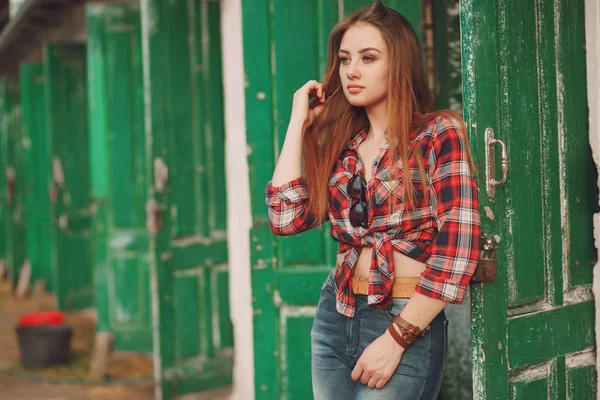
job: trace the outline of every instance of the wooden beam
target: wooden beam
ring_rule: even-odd
[[[0,75],[13,75],[17,70],[17,65],[22,56],[27,49],[41,44],[41,36],[36,33],[42,32],[53,25],[57,15],[64,11],[66,8],[79,3],[84,3],[86,0],[27,0],[19,12],[12,19],[8,19],[8,0],[0,0],[0,61]]]

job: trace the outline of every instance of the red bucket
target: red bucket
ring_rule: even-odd
[[[27,326],[48,325],[59,326],[64,325],[65,321],[65,317],[63,312],[59,311],[43,311],[39,312],[35,312],[22,315],[19,320],[19,326],[23,327]]]
[[[72,327],[65,325],[65,317],[63,312],[57,311],[44,311],[25,314],[19,317],[19,324],[16,328],[22,364],[24,368],[44,368],[52,365],[67,364],[69,361],[69,355],[70,343],[72,335]]]

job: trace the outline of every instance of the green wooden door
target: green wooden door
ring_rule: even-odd
[[[66,310],[93,306],[92,273],[90,254],[91,238],[90,214],[96,208],[91,205],[90,189],[86,78],[86,52],[85,45],[77,44],[45,44],[44,51],[45,99],[48,117],[47,127],[52,142],[51,201],[53,230],[52,234],[55,253],[53,268],[54,291],[59,309]]]
[[[272,176],[277,157],[285,138],[294,92],[310,79],[321,79],[326,58],[328,34],[340,18],[340,12],[346,15],[373,1],[318,1],[308,4],[304,1],[284,2],[257,1],[243,0],[242,6],[243,45],[246,81],[246,136],[251,153],[248,157],[253,227],[251,231],[251,274],[253,303],[255,399],[312,399],[310,361],[310,333],[321,286],[327,275],[334,268],[337,245],[329,236],[329,225],[296,236],[274,237],[268,225],[267,210],[264,203],[264,187]],[[390,1],[384,3],[405,15],[418,30],[420,23],[420,0],[410,1]]]
[[[144,54],[146,113],[146,134],[151,140],[153,175],[152,193],[147,207],[149,228],[154,232],[152,246],[155,256],[151,265],[151,275],[154,324],[156,398],[165,399],[180,394],[199,391],[231,383],[233,335],[229,314],[228,268],[227,252],[223,109],[220,44],[220,4],[214,1],[146,0],[142,3],[142,37]]]
[[[2,125],[4,111],[2,103],[0,105],[0,275],[7,273],[6,268],[6,244],[7,240],[6,235],[6,205],[5,194],[6,190],[5,171],[5,156],[6,140],[7,136],[4,131]],[[5,277],[0,276],[0,280]]]
[[[9,279],[16,284],[21,268],[26,256],[25,193],[26,188],[25,169],[25,157],[22,122],[21,106],[17,86],[7,81],[1,81],[0,86],[0,107],[2,111],[2,120],[0,126],[3,136],[3,171],[5,183],[5,231],[6,261],[8,268]]]
[[[6,224],[7,213],[6,194],[7,187],[6,184],[6,165],[8,141],[8,135],[4,127],[4,116],[5,114],[4,95],[0,95],[0,268],[3,269],[7,267],[6,260],[7,229]],[[0,83],[1,88],[4,83]],[[4,277],[0,277],[1,280]]]
[[[597,211],[596,174],[588,139],[583,0],[569,2],[485,0],[461,2],[465,115],[478,165],[483,230],[499,236],[500,241],[495,251],[499,267],[496,282],[472,285],[472,310],[474,399],[596,399],[596,370],[592,268],[596,261],[592,229],[592,215]],[[506,183],[498,187],[493,197],[486,191],[485,130],[492,128],[496,137],[505,143],[508,153],[508,177]],[[500,179],[500,145],[495,145],[496,179]]]
[[[92,197],[97,206],[93,221],[94,238],[93,257],[95,302],[98,313],[97,331],[115,334],[114,345],[117,350],[152,351],[152,336],[150,303],[149,264],[150,259],[149,234],[145,228],[145,207],[151,182],[144,129],[143,75],[140,37],[141,31],[139,7],[131,5],[87,5],[86,16],[91,179]]]
[[[8,264],[6,259],[7,253],[7,247],[9,243],[9,232],[8,221],[10,214],[8,208],[9,189],[7,179],[9,137],[7,121],[8,119],[8,90],[6,81],[0,81],[0,224],[0,231],[1,235],[0,240],[0,258],[4,266],[8,268]]]
[[[27,254],[31,264],[31,283],[40,280],[45,282],[47,289],[52,290],[52,262],[54,255],[54,249],[52,245],[52,229],[49,193],[51,177],[48,172],[51,168],[51,143],[47,128],[46,108],[44,95],[45,83],[42,63],[22,63],[20,67],[19,77],[22,109],[23,127],[26,161],[26,171],[27,247]]]

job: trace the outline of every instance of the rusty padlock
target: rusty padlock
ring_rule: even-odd
[[[480,257],[474,274],[471,281],[478,282],[490,282],[496,280],[497,266],[497,261],[494,256],[494,250],[495,246],[498,241],[498,238],[484,233],[482,236],[482,241]]]

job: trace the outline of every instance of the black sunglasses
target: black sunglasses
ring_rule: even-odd
[[[358,171],[350,180],[347,187],[348,193],[351,201],[351,205],[349,213],[350,224],[355,227],[361,226],[364,228],[368,228],[368,206],[365,200],[366,184],[361,174]]]

